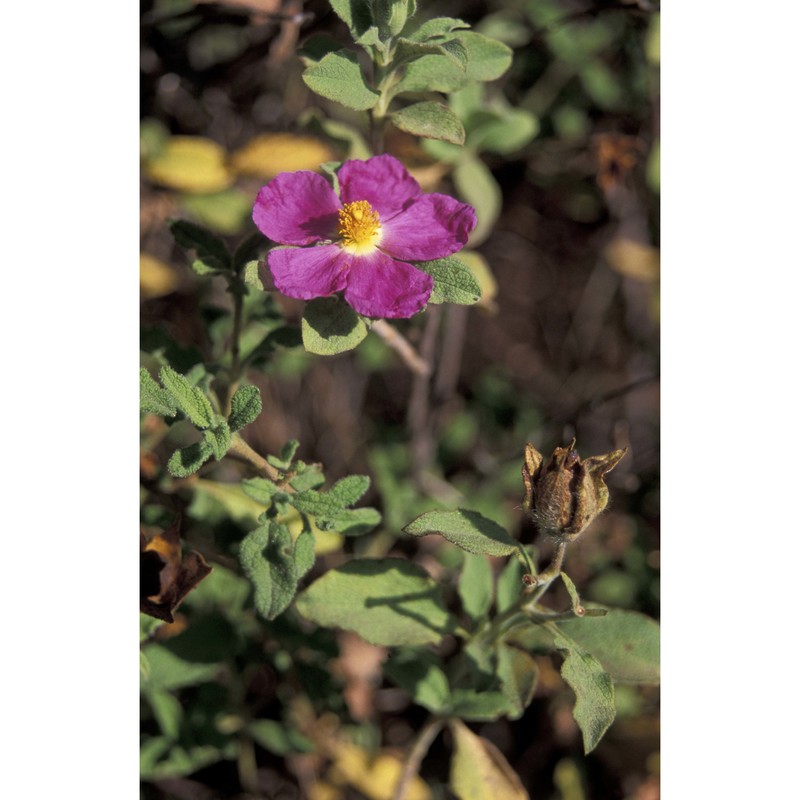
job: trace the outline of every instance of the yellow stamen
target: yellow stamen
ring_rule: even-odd
[[[377,212],[373,209],[368,201],[361,200],[345,204],[339,212],[339,234],[342,238],[342,247],[350,253],[362,255],[374,251],[382,236],[380,218]]]

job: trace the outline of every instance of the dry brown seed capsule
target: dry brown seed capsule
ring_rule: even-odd
[[[628,450],[617,450],[602,456],[593,456],[582,462],[575,448],[575,438],[566,448],[556,448],[548,461],[529,442],[526,446],[522,475],[525,488],[524,508],[529,511],[539,530],[561,541],[573,541],[608,504],[609,493],[603,477],[613,469]]]

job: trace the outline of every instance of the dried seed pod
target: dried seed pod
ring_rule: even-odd
[[[557,447],[547,462],[530,442],[526,446],[522,475],[525,488],[524,508],[530,513],[539,530],[561,541],[573,541],[608,505],[609,493],[603,477],[613,469],[628,450],[616,450],[601,456],[594,456],[582,461],[574,448],[575,442],[574,438],[567,447]]]

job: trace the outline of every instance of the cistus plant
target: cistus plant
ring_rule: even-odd
[[[418,459],[407,488],[415,498],[427,491],[437,508],[416,514],[414,501],[402,526],[388,525],[378,508],[358,504],[373,488],[369,475],[350,474],[329,481],[324,465],[299,459],[303,444],[292,439],[276,454],[261,453],[242,431],[272,412],[253,378],[272,374],[278,355],[291,351],[329,357],[357,348],[374,332],[414,375],[414,404],[435,386],[435,364],[419,342],[435,336],[443,305],[475,305],[486,282],[459,255],[497,219],[442,191],[426,191],[398,156],[384,151],[393,132],[441,143],[426,150],[462,187],[481,170],[479,152],[521,147],[536,134],[537,124],[498,96],[480,116],[484,85],[502,76],[511,64],[511,48],[455,18],[424,17],[414,0],[335,0],[330,6],[348,29],[358,52],[327,36],[310,38],[301,48],[305,84],[322,98],[345,107],[371,148],[365,157],[320,163],[319,169],[282,172],[264,184],[252,199],[253,234],[235,245],[189,219],[169,222],[175,243],[190,254],[193,273],[227,292],[228,303],[206,319],[208,344],[203,354],[162,338],[145,345],[139,383],[143,418],[141,571],[142,689],[148,726],[143,736],[141,766],[144,782],[169,781],[232,761],[240,788],[254,796],[266,796],[256,748],[285,760],[285,776],[272,776],[274,792],[293,774],[304,797],[345,797],[345,785],[371,798],[425,798],[444,795],[420,776],[422,762],[441,731],[448,730],[449,790],[458,798],[527,798],[529,793],[499,748],[472,723],[522,719],[535,696],[544,658],[552,660],[575,697],[572,712],[587,754],[596,747],[615,719],[615,685],[658,683],[658,624],[641,613],[583,602],[563,567],[567,548],[610,504],[606,477],[627,454],[624,448],[581,460],[573,441],[546,458],[529,442],[518,462],[519,510],[554,551],[542,568],[533,541],[522,541],[480,510],[448,505],[446,492],[433,490]],[[344,647],[358,646],[376,660],[366,682],[384,679],[426,712],[400,756],[383,741],[377,726],[356,731],[357,705],[338,696],[330,666]],[[453,546],[447,568],[431,573],[414,554],[438,537]],[[406,489],[384,485],[375,504],[395,505]],[[283,296],[306,302],[299,326],[282,301]],[[568,602],[541,599],[559,583]],[[278,687],[262,701],[269,682]]]

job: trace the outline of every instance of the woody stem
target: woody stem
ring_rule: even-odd
[[[410,782],[418,772],[422,760],[444,724],[444,720],[436,717],[431,717],[417,736],[406,760],[401,774],[392,796],[392,800],[403,800]]]

